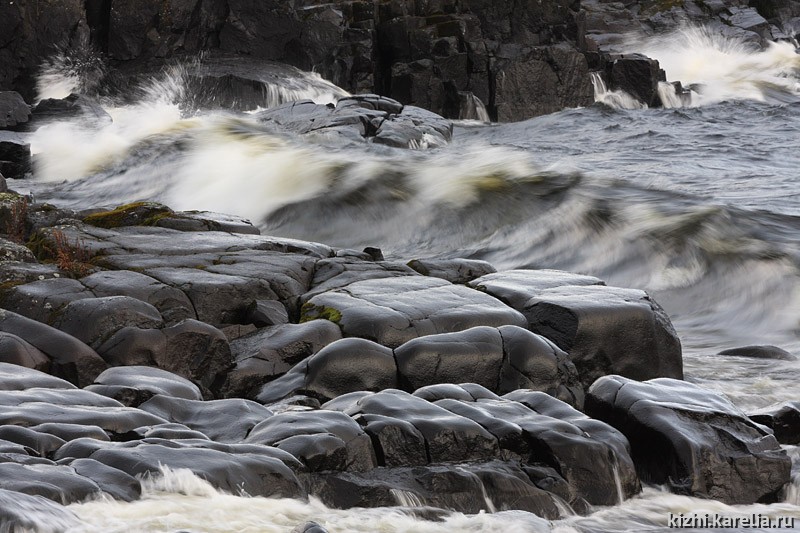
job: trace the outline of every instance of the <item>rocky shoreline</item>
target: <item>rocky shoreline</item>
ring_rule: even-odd
[[[470,260],[385,261],[379,249],[339,250],[323,244],[264,236],[245,220],[211,213],[177,212],[157,203],[136,203],[110,210],[68,211],[8,192],[0,198],[3,255],[0,328],[0,501],[21,502],[35,510],[78,501],[102,492],[127,502],[139,498],[141,476],[158,475],[162,468],[188,469],[221,490],[253,496],[315,497],[336,508],[394,506],[401,502],[468,513],[519,508],[553,520],[569,510],[584,514],[596,505],[614,505],[640,492],[642,482],[665,484],[673,491],[735,504],[778,501],[792,465],[770,429],[749,418],[721,395],[683,381],[680,344],[665,312],[643,291],[607,286],[598,278],[550,270],[497,271],[486,262]],[[13,527],[29,525],[24,514],[4,505],[0,521]],[[796,420],[774,412],[755,419],[773,425],[778,418],[796,430]],[[792,434],[783,427],[776,435],[790,443]]]

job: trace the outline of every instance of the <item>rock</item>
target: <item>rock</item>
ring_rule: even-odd
[[[376,465],[375,456],[370,439],[352,418],[339,412],[321,410],[306,412],[284,412],[268,418],[253,428],[244,442],[274,446],[290,453],[303,462],[311,472],[330,470],[359,472],[373,469]]]
[[[65,505],[83,500],[94,494],[101,492],[99,486],[89,479],[76,473],[74,469],[66,466],[42,464],[34,465],[25,465],[7,462],[0,464],[0,489],[14,491],[32,495],[39,495]]]
[[[203,400],[202,394],[197,386],[187,379],[167,371],[147,366],[121,366],[107,369],[96,378],[93,384],[84,389],[113,398],[130,407],[135,407],[156,395],[191,400]]]
[[[777,501],[782,487],[789,481],[791,461],[770,432],[749,419],[723,396],[686,382],[664,378],[638,382],[619,376],[606,376],[596,381],[588,391],[586,402],[587,413],[614,426],[627,436],[631,444],[632,456],[642,479],[659,484],[666,483],[675,492],[713,499],[729,504],[746,504]]]
[[[64,98],[58,99],[49,98],[39,101],[33,109],[32,116],[27,129],[34,130],[44,124],[79,118],[87,122],[91,122],[97,125],[106,125],[111,123],[112,119],[99,103],[86,95],[73,93]]]
[[[328,530],[316,522],[312,521],[299,525],[292,530],[291,533],[328,533]]]
[[[77,516],[63,506],[53,502],[41,496],[25,494],[14,490],[0,489],[0,523],[10,531],[34,530],[45,527],[61,529],[65,530],[80,524]],[[41,517],[46,517],[46,523],[42,522]]]
[[[496,272],[495,268],[487,262],[479,260],[461,259],[437,260],[415,260],[409,261],[408,266],[423,275],[440,278],[455,284],[465,284],[472,281],[477,278]]]
[[[99,426],[74,424],[54,422],[46,422],[41,424],[30,426],[29,429],[42,433],[53,435],[67,441],[83,438],[88,438],[103,441],[110,441],[108,434]]]
[[[369,339],[389,347],[396,347],[410,339],[426,335],[464,330],[474,326],[526,325],[523,316],[490,297],[462,286],[449,284],[443,280],[419,276],[411,276],[353,282],[344,289],[329,291],[311,298],[302,308],[301,321],[324,318],[338,324],[344,335]]]
[[[660,69],[659,62],[639,54],[629,54],[614,59],[607,65],[606,70],[607,85],[610,90],[622,90],[631,95],[641,102],[650,107],[658,107],[662,105],[658,92],[658,83],[666,80],[666,74]]]
[[[99,487],[101,491],[109,495],[114,499],[127,502],[138,500],[141,494],[141,484],[138,479],[126,473],[91,459],[81,458],[69,462],[67,465],[73,469],[77,474],[86,478],[94,482]]]
[[[51,361],[50,371],[55,375],[64,378],[81,387],[91,384],[96,376],[108,367],[105,362],[89,347],[80,341],[56,329],[9,311],[1,310],[0,315],[0,331],[15,335],[27,341],[47,356]]]
[[[400,114],[390,116],[387,120],[383,121],[375,134],[374,143],[403,148],[422,148],[444,146],[451,140],[453,126],[451,122],[436,114],[419,107],[406,105]]]
[[[29,138],[22,134],[4,131],[0,131],[0,173],[7,179],[23,179],[29,171],[31,163],[31,155]]]
[[[798,360],[795,356],[788,352],[778,347],[769,345],[763,346],[750,346],[734,348],[721,351],[718,355],[728,355],[753,358],[792,361]]]
[[[182,424],[193,430],[198,431],[218,442],[231,443],[241,442],[257,424],[272,416],[272,412],[260,404],[245,399],[227,399],[208,401],[192,400],[160,395],[156,395],[138,407],[142,410],[148,412],[171,422]]]
[[[246,320],[259,328],[275,325],[287,324],[290,320],[285,306],[278,301],[270,300],[256,300],[248,307]]]
[[[127,446],[100,447],[90,453],[90,458],[134,476],[161,473],[163,466],[172,469],[187,469],[207,481],[216,488],[235,494],[245,494],[252,496],[295,498],[305,498],[305,492],[293,471],[275,456],[267,455],[269,448],[252,446],[232,445],[218,449],[203,447],[214,445],[196,441],[185,442],[175,441],[155,440],[151,443],[137,442],[125,443]]]
[[[800,444],[800,402],[794,402],[788,401],[779,404],[766,407],[755,411],[748,414],[749,418],[756,423],[764,425],[773,430],[775,438],[782,444]]]
[[[600,286],[564,287],[542,290],[539,295],[529,300],[523,310],[528,320],[530,330],[549,339],[568,354],[578,370],[582,383],[587,387],[600,376],[617,373],[633,379],[645,380],[656,377],[683,378],[680,342],[668,317],[661,307],[644,292],[639,290]]]
[[[110,296],[99,298],[88,298],[72,301],[63,308],[53,322],[53,326],[77,338],[96,350],[107,340],[124,327],[149,328],[159,328],[163,326],[163,320],[157,309],[151,305],[140,300],[126,296]]]
[[[523,310],[526,303],[544,290],[563,286],[606,285],[603,281],[592,276],[581,275],[563,271],[546,270],[510,270],[487,274],[469,282],[469,286],[495,297],[517,310]]]
[[[81,283],[86,287],[97,297],[120,296],[126,296],[138,299],[155,307],[169,326],[188,318],[197,319],[191,302],[185,294],[178,289],[160,282],[153,278],[140,273],[127,270],[118,270],[116,271],[103,271],[92,274],[81,279]]]
[[[3,306],[7,309],[18,313],[36,321],[52,325],[66,306],[74,301],[86,298],[92,298],[93,294],[77,280],[61,277],[49,279],[39,280],[9,288],[3,295]]]
[[[15,335],[8,333],[0,332],[0,362],[8,363],[46,372],[50,366],[50,361],[48,357],[34,346]]]
[[[412,276],[416,275],[415,271],[402,263],[368,260],[357,260],[347,257],[338,257],[329,259],[323,259],[317,262],[309,291],[301,297],[301,301],[305,303],[314,296],[329,291],[346,287],[354,282],[375,279]]]
[[[230,344],[237,366],[229,372],[220,392],[226,397],[239,396],[254,398],[258,395],[261,387],[290,370],[293,366],[310,357],[328,345],[341,338],[341,332],[336,325],[324,320],[318,320],[300,324],[288,324],[260,329],[252,334],[237,339]]]
[[[16,443],[34,451],[38,455],[43,457],[50,456],[66,442],[62,439],[49,433],[42,433],[28,428],[11,425],[0,426],[0,440]]]
[[[21,391],[34,388],[59,389],[65,390],[76,389],[75,385],[65,380],[57,378],[34,369],[27,368],[14,364],[4,362],[0,362],[0,391]]]
[[[256,397],[259,402],[268,404],[298,393],[309,395],[323,402],[347,393],[358,391],[376,391],[397,387],[397,367],[392,350],[365,339],[351,338],[334,341],[295,367],[284,376],[264,385]],[[311,324],[324,321],[312,321]]]
[[[32,252],[27,247],[7,239],[0,238],[0,261],[9,261],[35,263],[36,259]],[[12,222],[13,218],[11,219],[7,219],[7,222]],[[22,233],[24,236],[24,228],[23,231],[18,233]],[[10,229],[7,226],[6,230]]]
[[[19,93],[11,91],[0,91],[0,129],[12,129],[28,121],[31,113],[29,107],[25,102]]]

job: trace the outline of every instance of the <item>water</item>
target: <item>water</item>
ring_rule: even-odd
[[[682,340],[687,379],[723,393],[746,411],[784,400],[800,400],[800,363],[714,355],[723,349],[750,344],[774,344],[800,356],[800,191],[796,183],[800,126],[799,57],[790,43],[776,43],[761,52],[693,28],[655,42],[632,42],[629,49],[660,59],[670,79],[692,87],[691,100],[672,99],[667,109],[648,109],[609,91],[596,79],[597,104],[511,124],[487,124],[473,120],[457,122],[453,141],[446,146],[419,145],[410,150],[347,142],[323,135],[293,136],[262,123],[259,114],[196,109],[180,70],[159,75],[139,89],[140,98],[101,102],[114,122],[79,120],[45,126],[33,138],[37,181],[28,184],[39,199],[70,206],[112,205],[140,199],[160,200],[178,209],[208,209],[247,216],[267,233],[355,248],[378,245],[390,259],[466,257],[488,260],[499,268],[558,268],[599,276],[612,284],[649,290],[669,313]],[[585,517],[569,516],[551,523],[520,511],[448,516],[441,522],[427,522],[402,509],[339,511],[311,502],[250,498],[221,494],[184,473],[165,472],[165,478],[148,482],[143,500],[131,504],[101,501],[69,506],[81,523],[69,531],[284,531],[312,519],[334,531],[667,531],[667,514],[694,511],[800,517],[797,473],[784,501],[774,505],[732,506],[668,494],[648,486],[642,495]],[[91,87],[62,60],[65,85]],[[275,104],[267,90],[261,108]],[[398,496],[404,508],[417,503]],[[789,448],[798,466],[797,448]]]

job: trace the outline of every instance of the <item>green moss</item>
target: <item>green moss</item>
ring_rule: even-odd
[[[10,192],[4,192],[0,194],[0,202],[4,203],[7,202],[15,202],[25,198],[23,196],[16,193]]]
[[[110,229],[126,226],[144,225],[153,226],[160,220],[167,217],[174,216],[174,212],[167,207],[161,204],[153,202],[135,202],[120,206],[110,211],[106,211],[92,214],[85,217],[83,221],[88,224],[103,228]]]
[[[41,230],[38,230],[31,235],[25,246],[31,250],[31,251],[38,260],[46,262],[51,262],[55,260],[57,255],[54,243],[49,239],[46,233]]]
[[[301,309],[301,314],[299,322],[302,323],[317,319],[325,319],[339,325],[342,318],[342,315],[340,311],[334,308],[325,306],[320,306],[309,303],[305,303]]]

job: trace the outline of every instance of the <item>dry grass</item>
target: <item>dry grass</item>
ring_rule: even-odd
[[[90,262],[93,256],[82,240],[76,237],[71,243],[67,236],[60,230],[55,230],[52,232],[55,248],[55,262],[57,267],[61,270],[72,274],[77,277],[82,277],[87,275],[91,272],[93,267]]]

